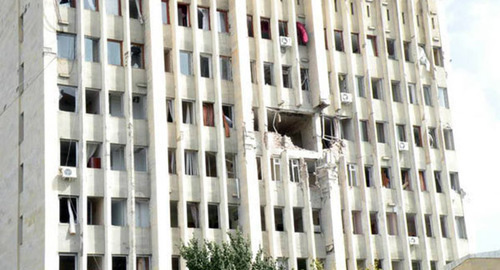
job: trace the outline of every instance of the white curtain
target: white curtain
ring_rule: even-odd
[[[371,56],[375,56],[375,54],[373,40],[368,38],[367,41],[367,47],[368,55]]]
[[[136,227],[142,227],[142,228],[146,227],[150,227],[150,218],[149,203],[146,201],[136,201],[135,205],[136,219]]]
[[[196,153],[194,152],[188,151],[186,152],[185,153],[185,168],[187,176],[188,175],[198,175],[197,166]]]
[[[85,8],[91,10],[96,11],[95,0],[85,0]]]
[[[170,116],[172,119],[173,121],[174,117],[174,105],[173,100],[167,100],[167,102],[168,112]]]
[[[87,161],[90,161],[90,159],[92,156],[93,158],[95,154],[96,155],[99,145],[97,144],[87,144]]]
[[[194,227],[197,228],[199,227],[198,212],[197,206],[193,204],[190,207],[191,215],[193,219],[194,223]]]
[[[425,65],[427,71],[430,71],[430,63],[427,56],[424,48],[420,46],[418,46],[418,55],[419,61],[421,65]]]
[[[71,203],[71,199],[69,198],[67,198],[67,206],[69,217],[69,233],[72,235],[76,234],[76,227],[75,214],[73,211],[73,207]]]
[[[177,172],[176,171],[175,152],[176,151],[169,151],[169,155],[168,159],[169,165],[169,171],[173,173]]]

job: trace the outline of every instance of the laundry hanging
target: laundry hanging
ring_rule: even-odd
[[[307,44],[309,40],[307,31],[304,25],[305,24],[299,23],[301,22],[296,22],[297,31],[298,37],[303,44]]]

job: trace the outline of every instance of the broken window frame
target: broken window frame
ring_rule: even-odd
[[[66,59],[70,61],[75,60],[76,54],[76,34],[69,33],[63,32],[57,32],[57,57],[61,59]]]
[[[195,105],[194,101],[187,100],[183,100],[182,103],[182,118],[183,124],[188,124],[195,125],[196,123]]]
[[[187,150],[187,148],[184,152],[184,158],[185,172],[184,170],[185,175],[188,175],[195,176],[199,175],[198,168],[198,151],[194,150]]]
[[[186,208],[187,214],[186,212],[187,218],[187,228],[200,228],[200,203],[198,202],[193,202],[189,201],[187,202],[186,203]]]
[[[178,26],[189,27],[191,27],[190,15],[190,11],[189,4],[181,3],[177,3]]]
[[[130,49],[131,61],[131,66],[132,68],[143,69],[145,68],[144,63],[144,46],[143,44],[135,43],[131,43]]]
[[[298,159],[289,159],[289,164],[290,178],[290,182],[294,182],[296,183],[300,182],[300,160]]]
[[[210,31],[211,29],[211,25],[210,20],[211,22],[210,13],[210,8],[208,7],[202,6],[198,6],[197,9],[198,29],[206,31]],[[206,20],[205,18],[206,16]]]
[[[74,113],[78,112],[78,88],[74,86],[66,85],[58,85],[59,95],[59,111],[70,112]]]
[[[78,153],[79,149],[77,140],[65,139],[60,139],[60,166],[71,167],[77,167],[79,163],[78,160]]]
[[[107,49],[108,59],[107,63],[110,65],[118,66],[122,66],[123,64],[122,45],[122,41],[119,40],[109,39],[107,41]]]
[[[212,78],[212,72],[213,74],[212,67],[212,58],[211,54],[201,53],[200,54],[200,76],[203,78]]]
[[[99,38],[92,37],[88,36],[85,36],[84,40],[85,50],[85,61],[88,62],[92,62],[96,63],[100,62],[100,56],[99,51],[100,53],[99,42]]]
[[[271,22],[270,18],[260,17],[261,36],[262,39],[266,39],[270,40],[272,39],[271,28]]]
[[[230,128],[231,130],[234,126],[234,112],[233,105],[223,104],[222,107],[222,121],[226,137],[230,137]]]
[[[218,9],[217,10],[218,28],[218,32],[221,33],[229,33],[230,29],[230,27],[228,17],[228,10]]]
[[[206,177],[217,177],[217,153],[215,152],[210,152],[206,151],[205,154],[205,168],[206,172],[205,173]]]
[[[341,30],[334,30],[335,48],[336,51],[340,52],[344,52],[345,48],[344,50],[343,34],[343,31]]]
[[[146,199],[142,198],[140,199],[136,199],[135,202],[135,227],[138,228],[148,228],[151,226],[150,221],[150,203],[149,199]]]

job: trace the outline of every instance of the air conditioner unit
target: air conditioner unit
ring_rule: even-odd
[[[419,243],[419,238],[417,237],[408,237],[408,241],[410,245],[418,245]]]
[[[314,225],[314,232],[317,233],[321,233],[321,226],[319,225]]]
[[[408,151],[409,149],[408,142],[399,141],[398,144],[398,150],[401,151]]]
[[[341,93],[340,98],[341,98],[341,102],[344,103],[352,103],[352,94],[348,93]]]
[[[279,37],[280,42],[280,46],[283,47],[291,47],[292,45],[292,41],[290,37],[282,36]]]
[[[76,179],[77,177],[77,172],[76,168],[72,167],[59,167],[59,175],[64,178],[67,179]]]

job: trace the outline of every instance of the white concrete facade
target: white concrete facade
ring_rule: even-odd
[[[436,0],[70,0],[65,5],[59,0],[4,0],[0,15],[2,22],[0,49],[7,53],[0,66],[0,124],[3,128],[0,137],[0,269],[176,269],[180,245],[193,237],[221,241],[237,227],[249,238],[254,252],[260,247],[292,269],[309,270],[313,258],[323,261],[326,269],[357,269],[378,263],[382,269],[442,269],[446,263],[469,254],[448,99],[447,85]],[[77,177],[62,177],[61,167],[72,169]],[[302,25],[307,32],[308,42],[302,41]],[[179,259],[178,269],[187,269]]]

